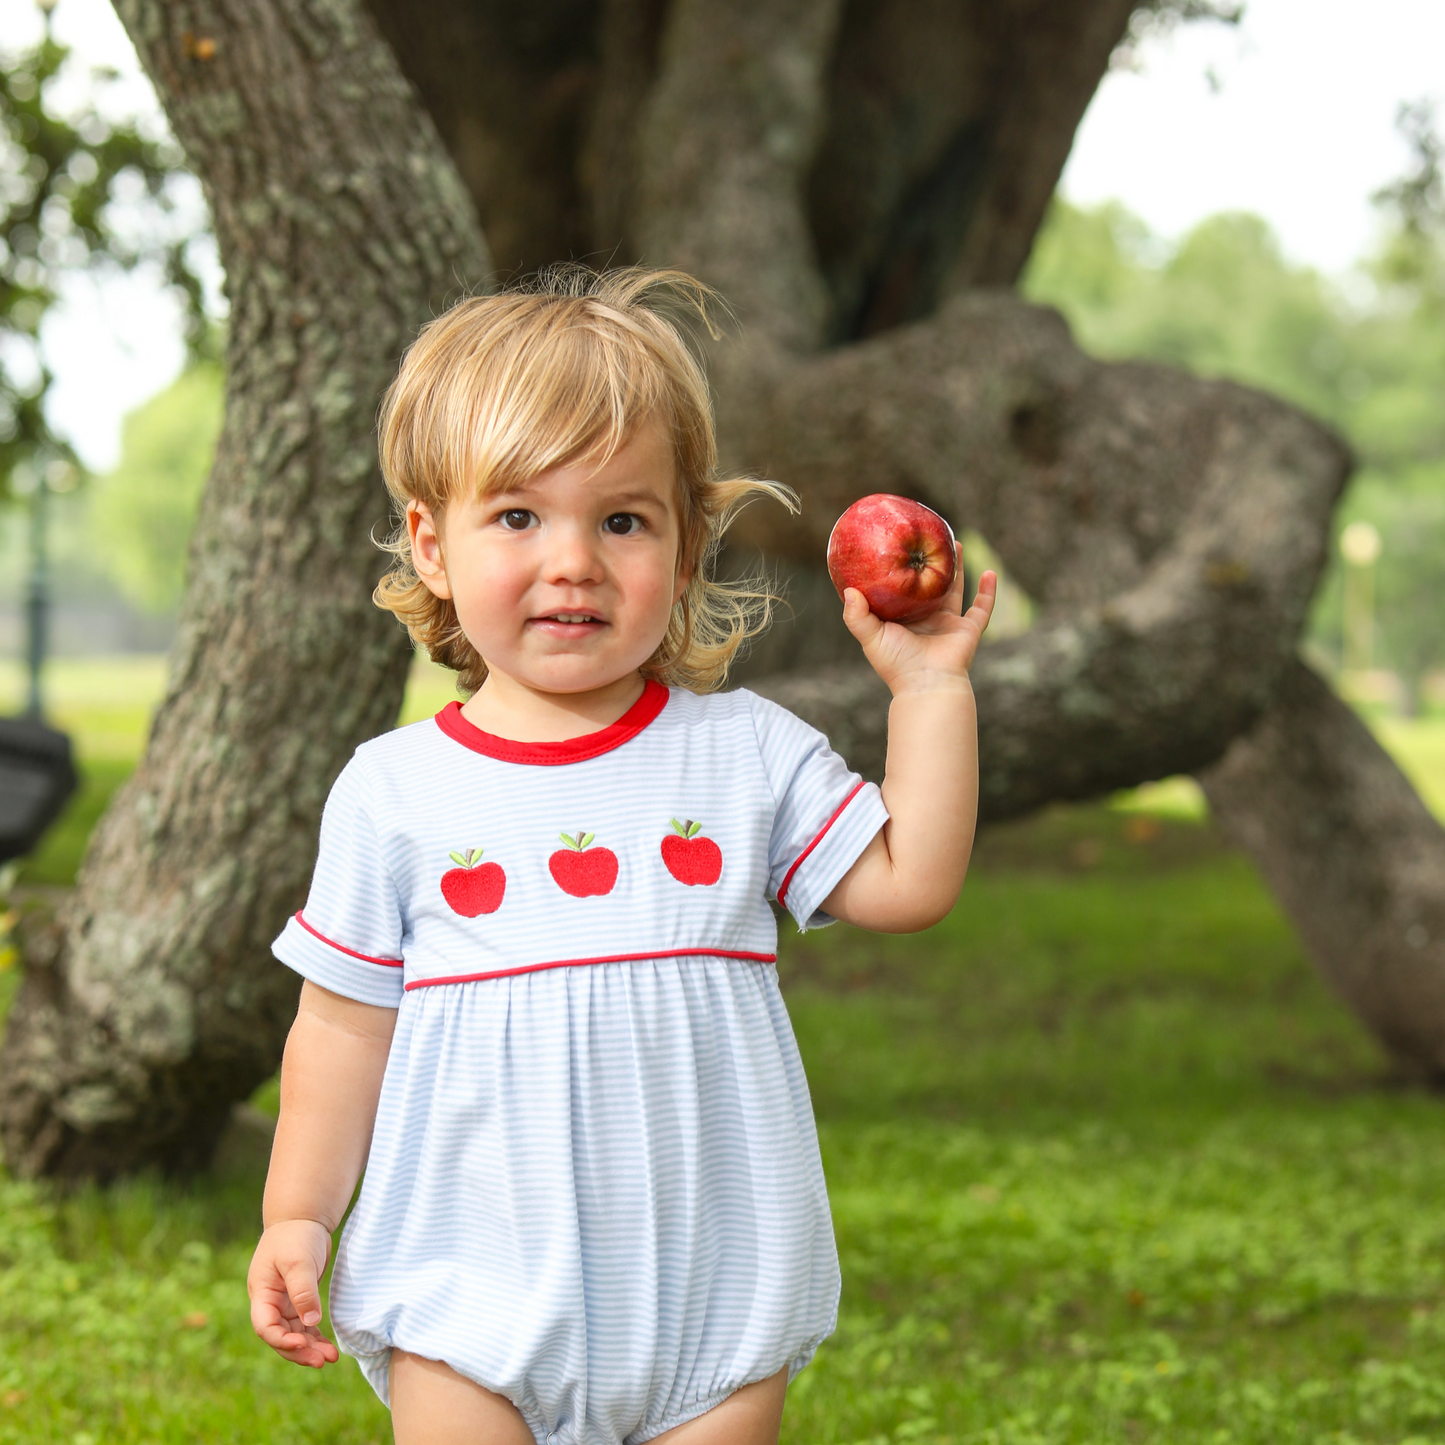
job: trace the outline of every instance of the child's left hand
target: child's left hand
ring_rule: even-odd
[[[843,618],[849,630],[859,642],[866,657],[893,694],[969,688],[969,670],[995,605],[998,578],[991,569],[982,574],[973,604],[963,612],[964,571],[961,547],[957,547],[957,566],[954,582],[938,611],[910,625],[884,621],[872,613],[862,592],[850,587],[845,593]]]

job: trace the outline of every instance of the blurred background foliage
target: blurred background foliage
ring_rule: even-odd
[[[115,470],[94,482],[84,521],[87,550],[130,604],[159,615],[175,609],[184,586],[186,549],[205,479],[209,472],[222,419],[224,376],[218,363],[204,361],[190,367],[172,385],[126,417],[121,460]]]
[[[1055,306],[1066,316],[1084,348],[1100,356],[1147,358],[1258,386],[1282,396],[1337,427],[1355,447],[1361,465],[1336,516],[1337,534],[1353,521],[1368,520],[1379,532],[1382,547],[1375,571],[1373,662],[1397,675],[1405,710],[1420,708],[1424,680],[1445,665],[1445,366],[1445,238],[1436,226],[1399,221],[1374,255],[1346,278],[1329,278],[1287,260],[1266,222],[1246,213],[1207,218],[1172,247],[1117,203],[1085,210],[1058,199],[1038,240],[1022,287],[1031,298]],[[1309,641],[1334,670],[1342,666],[1344,566],[1337,547],[1316,601]]]
[[[64,68],[70,52],[49,34],[48,9],[46,31],[40,43],[19,53],[0,56],[0,492],[8,492],[42,465],[57,479],[75,458],[68,443],[50,428],[44,405],[51,378],[41,354],[40,331],[46,312],[56,303],[61,275],[83,267],[156,265],[185,298],[189,344],[198,353],[206,339],[201,286],[187,252],[194,235],[169,224],[176,208],[172,182],[184,174],[182,149],[166,134],[106,115],[103,100],[109,75],[92,73],[90,101],[67,111],[48,102],[47,90]]]

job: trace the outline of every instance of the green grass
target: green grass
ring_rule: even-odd
[[[960,908],[929,934],[894,940],[840,928],[784,940],[780,971],[814,1094],[845,1281],[839,1329],[790,1391],[783,1438],[792,1445],[925,1441],[992,1445],[1445,1442],[1445,1100],[1408,1086],[1317,981],[1285,921],[1248,866],[1167,795],[1159,804],[1061,809],[984,835]],[[0,1183],[0,1442],[386,1441],[388,1420],[351,1362],[318,1375],[279,1363],[249,1333],[243,1279],[257,1224],[264,1163],[240,1135],[222,1168],[189,1184],[148,1180],[61,1196],[21,1183]]]
[[[1127,845],[1117,814],[1074,809],[986,843],[959,910],[934,933],[909,942],[846,933],[794,941],[784,959],[788,1000],[813,1085],[845,1275],[840,1331],[789,1398],[789,1441],[1225,1442],[1445,1440],[1445,1164],[1440,1100],[1396,1082],[1375,1047],[1320,987],[1274,907],[1243,863],[1168,825],[1148,844]],[[1093,841],[1094,867],[1078,871],[1079,841]]]
[[[1445,818],[1445,717],[1436,716],[1428,719],[1382,718],[1373,723],[1377,736],[1412,780],[1436,815]]]

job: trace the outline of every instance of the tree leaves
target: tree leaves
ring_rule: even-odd
[[[170,138],[149,138],[134,124],[114,124],[91,105],[78,113],[62,114],[47,104],[47,85],[62,70],[70,51],[51,37],[47,10],[45,38],[19,55],[0,55],[0,313],[0,423],[0,489],[9,490],[18,470],[24,483],[42,466],[51,478],[76,464],[70,447],[51,431],[44,414],[44,401],[51,379],[39,356],[38,339],[43,317],[56,300],[60,276],[66,271],[106,263],[128,269],[147,261],[157,264],[185,298],[190,349],[198,355],[208,343],[200,282],[185,257],[191,236],[136,235],[134,225],[116,226],[112,205],[118,200],[143,200],[155,213],[170,214],[174,201],[167,182],[184,171],[181,149]]]

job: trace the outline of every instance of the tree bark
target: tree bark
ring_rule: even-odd
[[[1139,3],[1131,0],[837,0],[828,22],[835,40],[820,50],[777,25],[778,57],[810,50],[818,74],[808,80],[818,131],[799,179],[804,192],[801,219],[820,264],[805,283],[826,298],[828,340],[846,341],[929,315],[941,298],[966,286],[1012,285],[1024,263],[1071,145],[1073,133]],[[686,22],[666,0],[538,0],[521,7],[494,0],[435,0],[420,9],[397,0],[367,1],[432,116],[477,204],[500,274],[510,276],[568,256],[605,262],[666,261],[637,225],[637,128],[654,86],[668,30]],[[767,73],[768,57],[748,36],[727,29],[768,18],[724,4],[708,29],[717,42],[718,80],[733,89]],[[753,138],[759,160],[785,136],[779,131]],[[699,115],[714,103],[679,92],[683,107]],[[798,78],[772,72],[784,91]]]
[[[471,206],[435,133],[366,14],[353,2],[123,0],[118,8],[194,167],[206,184],[231,300],[226,419],[191,550],[190,578],[167,688],[141,765],[95,831],[72,903],[29,944],[25,977],[0,1056],[0,1124],[8,1166],[24,1174],[105,1175],[146,1164],[181,1165],[204,1160],[232,1103],[274,1071],[299,984],[269,956],[269,941],[305,895],[325,792],[357,744],[394,723],[411,654],[406,634],[369,602],[382,563],[371,533],[390,524],[371,433],[375,406],[402,349],[447,295],[485,280],[490,266]]]
[[[1248,852],[1289,914],[1323,976],[1400,1061],[1436,1083],[1445,1078],[1445,831],[1360,719],[1303,662],[1293,664],[1271,710],[1251,732],[1237,739],[1221,761],[1198,777],[1225,835]]]
[[[828,80],[827,129],[807,179],[807,212],[834,306],[830,335],[835,342],[869,336],[930,315],[945,296],[967,286],[1008,286],[1018,278],[1065,163],[1074,133],[1136,6],[1135,0],[1059,4],[1054,0],[858,0],[846,6]]]
[[[1100,365],[1075,350],[1059,317],[1003,295],[960,295],[931,322],[801,364],[775,389],[772,411],[759,417],[754,439],[760,465],[800,483],[809,502],[796,532],[773,537],[815,553],[839,508],[866,488],[916,495],[989,537],[1013,575],[1044,605],[1030,633],[983,649],[974,670],[980,715],[981,815],[987,821],[1017,815],[1052,799],[1086,797],[1207,764],[1267,708],[1289,662],[1325,556],[1329,515],[1349,470],[1349,455],[1333,435],[1285,405],[1231,384],[1201,381],[1162,368]],[[831,733],[852,738],[857,765],[881,770],[887,696],[864,668],[851,680],[836,672],[825,689],[809,678],[763,683],[765,690]]]

